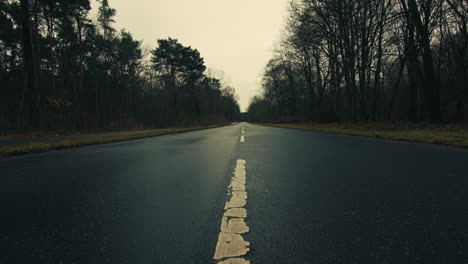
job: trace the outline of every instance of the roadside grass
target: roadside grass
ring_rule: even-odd
[[[258,125],[287,128],[325,132],[332,133],[362,136],[412,142],[436,144],[440,144],[463,148],[468,148],[468,125],[458,124],[438,124],[416,123],[326,123],[322,124],[300,123],[254,123]]]
[[[42,152],[53,150],[66,149],[84,146],[87,146],[107,143],[125,141],[153,137],[187,132],[212,128],[220,127],[222,126],[210,126],[206,127],[188,128],[175,129],[164,131],[158,131],[138,133],[138,134],[101,137],[69,139],[57,141],[39,142],[31,142],[14,145],[4,146],[0,147],[0,157]]]
[[[0,131],[0,139],[20,139],[29,138],[52,137],[57,136],[80,135],[108,133],[133,132],[138,131],[155,130],[166,129],[173,130],[189,128],[198,127],[208,126],[212,124],[193,124],[189,125],[183,125],[172,127],[148,127],[138,126],[130,128],[109,127],[105,128],[98,129],[82,130],[68,130],[46,131],[41,131],[43,130],[26,132],[20,131],[15,132],[13,131],[8,132]]]
[[[74,130],[66,131],[42,131],[26,132],[12,133],[14,132],[7,133],[0,135],[0,139],[18,139],[31,138],[50,137],[59,136],[78,135],[93,134],[104,133],[125,132],[129,132],[141,130],[152,130],[150,129],[132,129],[124,130],[126,129],[122,130],[107,130],[85,131],[78,131],[80,130],[72,131]]]

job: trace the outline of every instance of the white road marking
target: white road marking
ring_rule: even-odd
[[[237,234],[232,234],[220,232],[218,238],[218,242],[216,246],[216,249],[214,257],[215,260],[219,260],[225,258],[232,257],[236,257],[244,255],[250,250],[250,243],[245,241],[241,235]]]
[[[242,168],[242,169],[237,170],[234,174],[232,181],[232,182],[236,182],[241,180],[245,180],[246,176],[246,170]],[[239,165],[242,166],[244,165]]]
[[[236,196],[235,197],[234,193],[229,202],[226,202],[225,206],[225,210],[229,209],[230,208],[240,208],[245,206],[246,204],[246,199],[242,198],[244,197]]]
[[[241,164],[245,165],[246,163],[246,161],[241,159],[238,159],[236,162],[236,164]]]
[[[224,261],[217,263],[220,264],[250,264],[251,262],[246,260],[242,258],[230,258],[232,259],[228,259]]]
[[[245,189],[246,179],[244,178],[238,178],[232,181],[230,186],[233,192],[234,191],[244,191]]]
[[[234,174],[238,172],[239,171],[243,170],[245,171],[246,169],[245,164],[239,163],[236,164],[236,169],[234,173]]]
[[[238,257],[248,254],[247,253],[250,249],[250,243],[245,241],[241,235],[248,232],[250,230],[245,220],[247,216],[247,212],[244,207],[247,201],[246,180],[246,161],[238,158],[231,182],[228,188],[228,194],[231,193],[230,201],[226,202],[224,215],[223,213],[220,230],[214,256],[214,260],[223,260],[217,264],[250,264],[250,261]]]
[[[242,126],[241,133],[240,142],[245,142],[244,131],[244,126]]]
[[[230,186],[233,191],[245,191],[245,184],[241,183],[232,183]]]
[[[247,192],[245,191],[236,191],[232,192],[233,197],[234,196],[237,196],[243,198],[243,199],[247,199]]]
[[[247,217],[247,213],[245,208],[229,208],[224,214],[224,216],[234,217],[243,218]]]
[[[249,228],[244,221],[244,218],[232,218],[228,220],[228,217],[224,216],[222,218],[221,228],[221,232],[228,233],[233,233],[238,234],[247,233],[249,230]]]

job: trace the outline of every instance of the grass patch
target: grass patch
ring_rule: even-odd
[[[37,130],[39,131],[21,132],[0,132],[0,139],[24,139],[46,137],[64,136],[75,135],[81,135],[94,134],[109,133],[132,132],[166,129],[174,130],[190,128],[207,126],[210,124],[195,124],[191,125],[184,126],[164,127],[135,127],[126,129],[117,127],[113,128],[111,127],[98,129],[80,130],[65,130],[47,131]]]
[[[270,123],[256,123],[258,125],[306,130],[343,134],[387,139],[412,142],[436,144],[440,144],[464,148],[468,148],[468,125],[458,124],[438,124],[416,123],[330,123],[320,124],[298,123],[286,123],[282,124]]]
[[[186,128],[176,129],[165,131],[161,131],[147,132],[129,135],[125,135],[102,137],[85,138],[43,142],[31,142],[14,145],[4,146],[0,147],[0,157],[42,152],[53,150],[64,149],[107,143],[125,141],[159,136],[206,129],[219,127],[221,126],[210,126],[208,127]]]

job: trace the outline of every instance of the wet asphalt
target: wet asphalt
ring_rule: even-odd
[[[224,206],[227,200],[226,191],[237,159],[245,159],[247,163],[247,223],[251,230],[243,238],[251,243],[251,251],[244,257],[254,263],[468,263],[468,151],[440,146],[397,142],[367,138],[278,128],[264,127],[242,123],[237,125],[173,135],[0,159],[0,263],[216,263],[212,260]],[[241,126],[245,126],[245,143],[239,143]]]

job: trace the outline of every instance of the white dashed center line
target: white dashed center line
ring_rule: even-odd
[[[245,142],[244,133],[244,126],[242,126],[241,133],[240,142]]]
[[[218,264],[250,264],[250,261],[240,257],[247,254],[250,249],[250,243],[245,241],[241,235],[250,231],[245,220],[247,213],[245,206],[247,201],[246,180],[246,161],[238,158],[231,182],[228,188],[228,193],[231,194],[230,200],[225,204],[225,211],[222,217],[220,230],[214,256],[213,258],[218,261]]]

